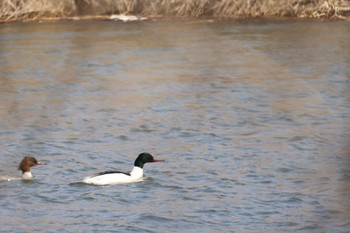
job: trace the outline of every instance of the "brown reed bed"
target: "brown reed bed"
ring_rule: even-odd
[[[0,0],[0,22],[37,20],[62,19],[107,18],[108,15],[115,14],[126,14],[139,15],[149,17],[205,17],[228,18],[269,17],[282,17],[323,18],[344,18],[349,16],[350,8],[350,0]]]

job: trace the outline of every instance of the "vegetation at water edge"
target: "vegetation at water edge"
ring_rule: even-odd
[[[335,17],[342,18],[349,14],[350,8],[350,0],[0,0],[0,21],[4,22],[8,21],[25,20],[62,19],[77,17],[83,18],[86,17],[94,18],[106,16],[114,14],[125,14],[140,15],[148,17],[206,17],[229,18],[264,17],[293,17],[316,18],[324,17],[329,18]]]

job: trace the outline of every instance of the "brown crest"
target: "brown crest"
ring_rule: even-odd
[[[28,172],[30,171],[30,167],[38,165],[38,161],[33,157],[28,156],[24,157],[20,164],[18,168],[18,170],[21,170],[24,174],[24,172]]]

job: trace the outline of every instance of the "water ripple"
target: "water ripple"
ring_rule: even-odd
[[[1,232],[41,232],[45,229],[50,232],[324,232],[347,232],[350,225],[348,204],[350,171],[348,138],[349,106],[348,23],[340,22],[275,21],[258,19],[237,21],[215,21],[208,23],[194,24],[188,21],[152,21],[128,24],[101,21],[12,24],[0,26],[0,54],[5,54],[0,63],[0,107],[1,123],[0,141],[2,156],[0,163],[0,184]],[[130,171],[137,155],[146,150],[166,163],[147,163],[144,168],[145,178],[142,182],[98,187],[83,184],[79,181],[87,175],[106,170]],[[24,155],[32,155],[48,164],[31,168],[35,178],[31,181],[7,180],[16,176],[18,163]]]

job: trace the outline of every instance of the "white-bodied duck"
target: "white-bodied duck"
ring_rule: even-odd
[[[106,185],[117,184],[137,182],[142,180],[143,178],[143,168],[145,163],[159,162],[163,162],[165,160],[160,160],[154,159],[152,155],[148,153],[145,152],[140,154],[139,155],[136,160],[135,160],[133,169],[128,173],[116,171],[109,171],[98,173],[94,175],[84,178],[82,182],[87,184],[98,185]]]

